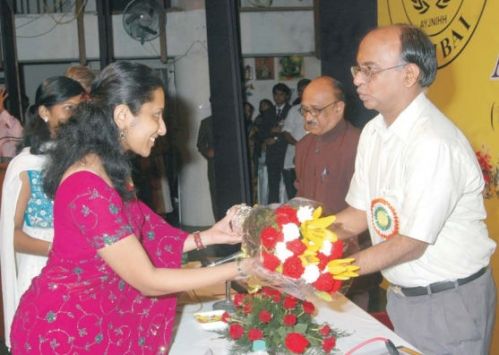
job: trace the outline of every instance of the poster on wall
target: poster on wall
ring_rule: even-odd
[[[299,79],[304,77],[304,60],[302,56],[287,56],[279,58],[279,80],[288,80]]]
[[[275,76],[274,71],[274,57],[259,57],[255,58],[255,66],[256,80],[274,80]]]

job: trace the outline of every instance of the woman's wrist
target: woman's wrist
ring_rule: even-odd
[[[206,248],[206,246],[203,240],[203,238],[200,231],[196,231],[192,233],[194,242],[195,243],[195,247],[198,251]]]

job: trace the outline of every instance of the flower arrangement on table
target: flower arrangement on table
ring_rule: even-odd
[[[255,290],[261,285],[269,285],[303,299],[315,295],[328,302],[332,299],[332,295],[342,287],[342,282],[358,275],[358,267],[353,265],[354,258],[342,259],[343,249],[343,244],[328,227],[335,221],[335,216],[322,216],[322,210],[320,206],[315,209],[313,201],[299,198],[295,198],[275,209],[268,207],[258,206],[244,209],[244,217],[242,222],[243,240],[242,251],[247,256],[256,257],[258,261],[257,265],[260,270],[248,282]]]
[[[224,313],[222,318],[229,326],[219,334],[234,341],[230,352],[234,354],[241,354],[253,351],[265,351],[269,353],[298,354],[329,354],[335,349],[337,337],[347,335],[331,328],[327,323],[319,324],[314,321],[315,306],[310,302],[301,300],[290,295],[286,295],[275,289],[268,287],[263,287],[259,292],[251,294],[235,294],[234,299],[235,313]]]

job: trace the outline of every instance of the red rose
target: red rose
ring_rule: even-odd
[[[257,328],[251,328],[248,333],[248,339],[251,341],[258,340],[263,338],[263,331]]]
[[[281,294],[279,293],[275,293],[277,294],[274,294],[272,298],[274,303],[277,303],[281,301]]]
[[[320,271],[324,270],[327,265],[327,264],[329,261],[328,257],[324,254],[320,252],[318,252],[317,255],[319,262],[318,267]],[[333,247],[334,249],[334,246]]]
[[[262,263],[264,267],[265,268],[271,271],[275,271],[276,269],[281,263],[280,261],[275,255],[264,252],[262,252]]]
[[[328,324],[324,324],[319,330],[319,333],[323,336],[328,336],[331,331],[331,329]]]
[[[306,301],[304,301],[302,305],[304,312],[309,314],[313,314],[315,310],[315,306],[310,302]]]
[[[332,248],[331,253],[329,257],[329,260],[334,260],[342,257],[343,253],[343,242],[342,240],[338,240],[332,244]]]
[[[283,305],[284,308],[287,309],[291,309],[295,308],[297,303],[297,299],[295,297],[288,295],[287,295],[284,300]]]
[[[285,315],[283,319],[283,324],[287,326],[293,326],[295,325],[297,321],[297,317],[296,316],[292,314],[287,314],[289,315]]]
[[[277,290],[269,287],[263,287],[262,290],[262,292],[266,297],[271,298],[276,303],[280,302],[281,298],[281,294],[280,291]]]
[[[261,310],[258,316],[260,321],[265,324],[269,323],[272,318],[272,314],[266,310]]]
[[[304,272],[304,268],[301,261],[298,257],[294,256],[287,258],[283,265],[283,274],[290,277],[295,279],[299,279],[303,273]]]
[[[243,312],[244,314],[248,314],[251,313],[252,309],[252,304],[248,303],[244,304],[243,305]]]
[[[279,295],[280,297],[281,292],[273,288],[266,286],[262,288],[261,292],[266,296],[273,298],[277,295]]]
[[[283,239],[282,233],[281,233],[272,227],[267,227],[262,230],[262,231],[260,235],[261,241],[263,246],[267,249],[273,249],[278,241],[282,241]]]
[[[299,225],[300,225],[295,209],[289,206],[283,205],[276,209],[275,213],[276,217],[276,220],[277,224],[281,226],[288,223],[293,223]]]
[[[294,353],[301,354],[304,352],[309,345],[310,344],[306,337],[300,333],[290,333],[286,336],[285,341],[285,345],[287,349]]]
[[[336,338],[334,337],[327,337],[329,338],[325,338],[322,343],[322,349],[325,351],[323,352],[329,353],[333,350],[336,344]]]
[[[331,293],[337,292],[342,286],[342,281],[339,280],[335,280],[333,277],[333,286],[330,292]]]
[[[286,243],[286,245],[287,249],[291,251],[296,256],[303,254],[303,253],[307,248],[305,244],[299,239],[295,239],[295,240]]]
[[[240,307],[243,303],[243,302],[245,295],[240,293],[236,293],[233,298],[233,302],[236,307]]]
[[[228,312],[224,312],[222,315],[221,320],[226,323],[228,323],[230,320],[230,314]]]
[[[229,329],[229,333],[232,339],[236,340],[240,338],[244,333],[244,329],[240,324],[236,323],[232,324],[231,324]]]
[[[334,285],[334,281],[330,273],[321,273],[319,277],[314,283],[313,285],[317,290],[327,292],[331,292],[331,289],[332,291]]]

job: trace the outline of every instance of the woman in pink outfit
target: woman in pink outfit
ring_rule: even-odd
[[[167,132],[162,116],[165,106],[164,93],[161,81],[144,65],[126,62],[117,62],[106,67],[93,85],[90,101],[80,105],[74,116],[60,129],[56,142],[49,155],[50,159],[45,171],[44,189],[47,194],[54,197],[54,241],[47,265],[21,299],[11,330],[12,354],[149,354],[168,353],[175,316],[175,293],[235,278],[249,268],[249,261],[229,263],[209,269],[180,269],[182,252],[217,243],[232,244],[239,243],[241,238],[230,230],[228,216],[206,231],[188,234],[170,226],[136,198],[130,182],[130,168],[127,156],[129,152],[148,157],[156,139]]]

